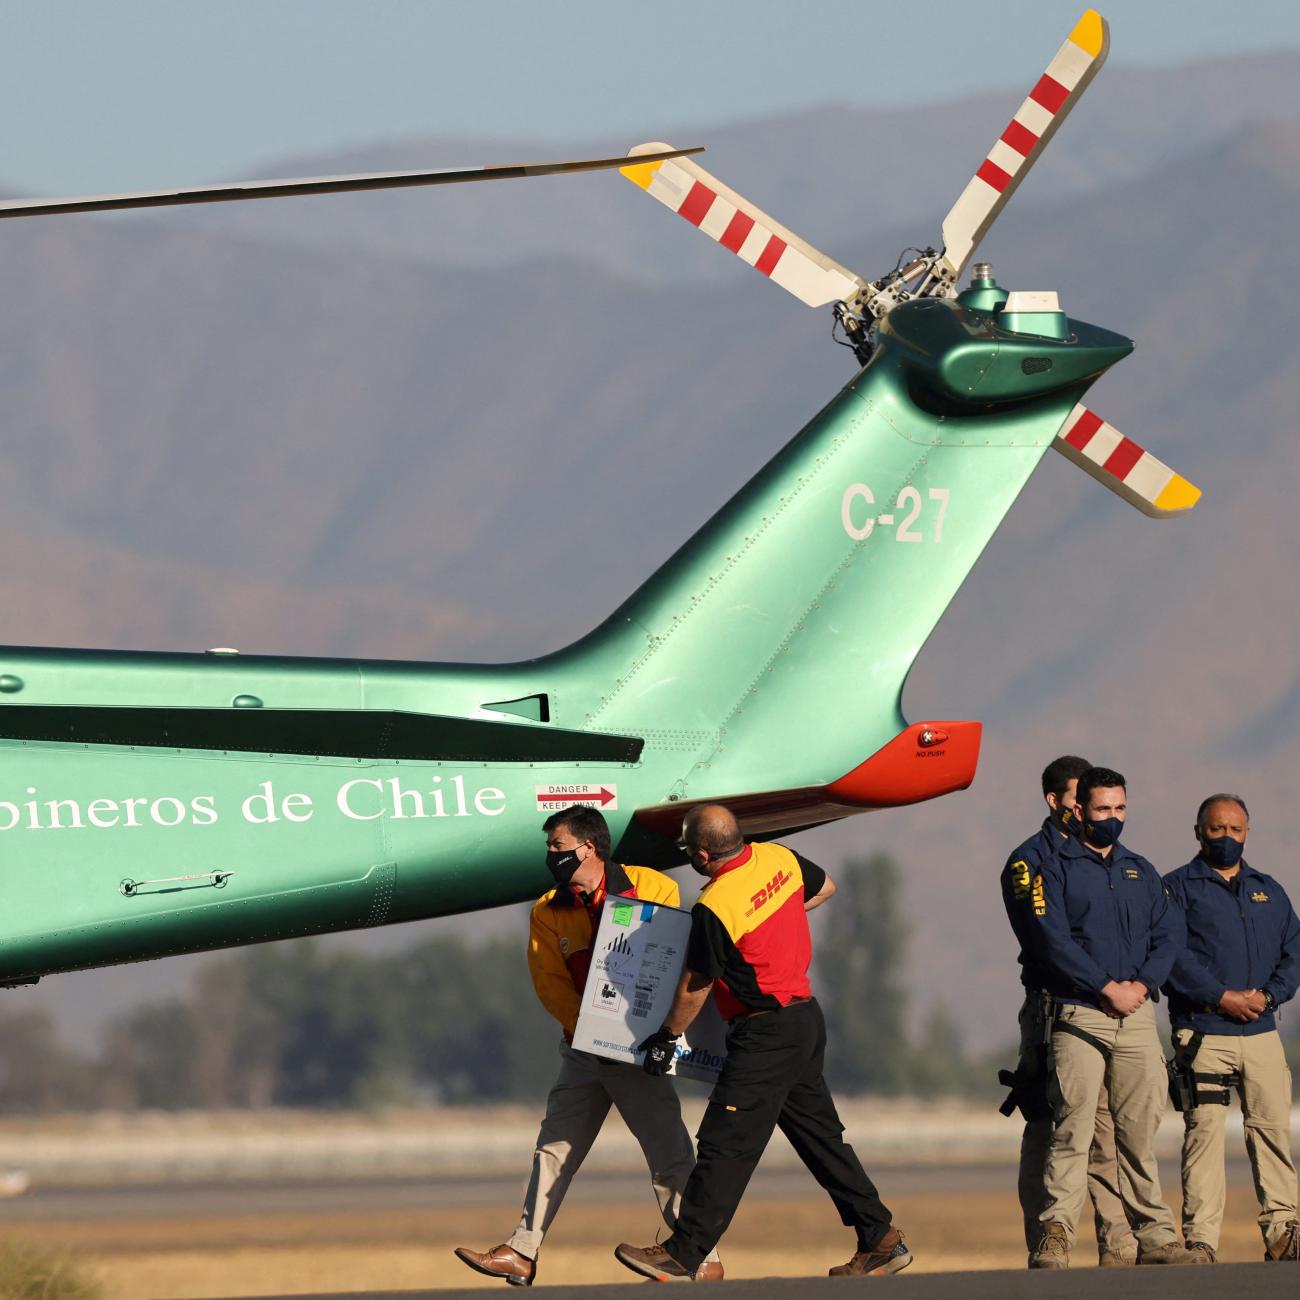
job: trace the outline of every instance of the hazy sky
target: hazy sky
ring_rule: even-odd
[[[562,157],[567,143],[625,148],[627,141],[839,100],[867,104],[916,103],[992,86],[1030,86],[1085,6],[1076,0],[1007,0],[978,6],[965,0],[743,0],[659,0],[655,3],[430,0],[0,0],[0,185],[33,193],[81,193],[201,182],[250,172],[263,160],[422,135],[506,136],[540,140]],[[1112,61],[1130,64],[1166,63],[1300,45],[1300,7],[1291,0],[1254,0],[1233,6],[1199,0],[1112,0],[1101,8],[1112,23]]]

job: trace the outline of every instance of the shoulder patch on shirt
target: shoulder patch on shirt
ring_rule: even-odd
[[[1045,916],[1047,909],[1042,876],[1040,872],[1034,878],[1032,888],[1032,902],[1034,915],[1040,917]]]
[[[1014,898],[1019,901],[1023,901],[1030,896],[1032,885],[1031,873],[1027,862],[1022,859],[1010,863],[1006,869],[1010,880]]]
[[[1269,896],[1262,891],[1256,891],[1251,894],[1251,901],[1253,902],[1260,903],[1269,901]]]

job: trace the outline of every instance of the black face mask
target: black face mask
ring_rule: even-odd
[[[706,866],[699,864],[695,859],[695,854],[688,855],[688,861],[693,871],[702,876],[708,878],[711,874]]]
[[[1084,820],[1083,825],[1083,836],[1087,843],[1096,848],[1110,847],[1119,841],[1125,822],[1118,818],[1111,817],[1094,820]]]
[[[1244,850],[1243,842],[1227,834],[1220,836],[1202,838],[1203,854],[1209,864],[1217,868],[1226,869],[1236,866],[1241,860]]]
[[[576,848],[569,850],[549,850],[546,855],[546,867],[559,886],[567,886],[581,865]]]
[[[1077,836],[1079,829],[1079,820],[1076,808],[1067,808],[1063,805],[1059,805],[1051,814],[1051,820],[1058,830],[1067,835]]]

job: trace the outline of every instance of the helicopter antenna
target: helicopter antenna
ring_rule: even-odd
[[[433,171],[406,171],[262,181],[184,189],[59,198],[20,199],[0,202],[0,218],[53,215],[212,203],[487,181],[603,170],[626,167],[626,157],[490,166],[465,169]],[[645,161],[662,161],[704,151],[702,146],[683,149],[668,148]]]

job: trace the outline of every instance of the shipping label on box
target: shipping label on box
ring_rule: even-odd
[[[573,1043],[575,1049],[616,1060],[642,1062],[637,1045],[661,1026],[670,1009],[682,971],[691,924],[690,911],[638,900],[613,897],[606,901],[593,944],[593,956]],[[715,1082],[725,1061],[725,1024],[711,999],[679,1042],[670,1074]]]

